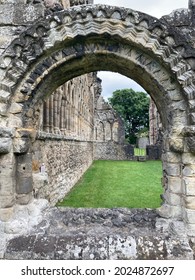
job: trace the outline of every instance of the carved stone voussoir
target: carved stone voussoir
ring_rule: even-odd
[[[12,142],[11,138],[0,138],[0,154],[5,154],[10,152],[11,150]]]
[[[195,154],[195,136],[191,136],[193,137],[187,137],[187,145],[191,153]]]
[[[170,146],[170,150],[173,152],[182,153],[184,150],[184,143],[183,138],[172,137],[169,141]]]

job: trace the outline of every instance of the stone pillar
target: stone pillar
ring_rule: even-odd
[[[64,135],[65,133],[66,128],[65,127],[65,123],[66,111],[66,107],[65,109],[66,105],[66,101],[64,95],[62,98],[61,108],[60,119],[60,129],[62,134]]]
[[[16,189],[17,199],[17,203],[20,204],[25,205],[23,204],[28,204],[32,198],[33,185],[32,174],[32,154],[31,152],[27,152],[29,153],[18,155],[16,157]]]
[[[174,152],[173,153],[170,149],[169,143],[169,139],[164,138],[164,144],[162,157],[163,165],[162,167],[163,171],[163,179],[162,183],[164,190],[163,198],[164,202],[162,206],[158,209],[159,214],[163,217],[166,218],[174,218],[172,219],[182,220],[182,184],[182,165],[183,167],[182,160],[182,153]]]
[[[49,124],[50,127],[49,132],[52,133],[53,133],[54,129],[53,131],[54,125],[53,119],[54,121],[53,114],[54,113],[53,106],[53,94],[52,94],[49,99],[50,101],[49,107],[50,119],[50,126]]]
[[[56,135],[59,131],[59,113],[58,106],[59,92],[57,89],[55,93],[54,94],[54,98],[53,96],[54,100],[54,104],[53,106],[54,112],[54,133],[56,133]]]
[[[13,207],[15,203],[15,183],[16,185],[15,176],[15,159],[14,154],[10,152],[11,153],[5,154],[0,154],[0,221],[7,221],[11,217],[13,209]]]
[[[183,176],[182,181],[183,201],[183,219],[186,225],[189,237],[190,236],[195,236],[195,154],[190,153],[186,152],[187,153],[184,153],[182,157],[183,161],[183,167],[182,172]]]
[[[50,102],[48,97],[47,99],[44,103],[43,112],[44,116],[43,114],[43,130],[47,132],[48,134],[49,132],[49,124],[50,126],[49,121],[50,116],[49,111],[49,106]]]
[[[158,139],[159,139],[159,131],[162,125],[161,126],[160,116],[158,112],[155,104],[153,100],[151,99],[150,99],[149,116],[149,133],[150,145],[154,145],[156,144]]]
[[[12,213],[12,206],[14,205],[15,201],[15,157],[13,153],[13,150],[12,139],[14,136],[14,129],[5,127],[0,127],[0,220],[5,221],[9,219]]]

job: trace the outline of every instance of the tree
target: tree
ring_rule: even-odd
[[[121,90],[118,90],[114,91],[112,96],[113,97],[109,98],[109,102],[115,110],[121,117],[124,122],[125,128],[125,136],[129,143],[134,144],[136,143],[136,133],[145,128],[147,128],[148,130],[149,124],[149,100],[150,100],[147,94],[143,92],[136,92],[132,89],[125,89]]]

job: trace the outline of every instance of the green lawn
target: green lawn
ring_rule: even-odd
[[[146,149],[136,148],[134,148],[134,155],[137,156],[146,156]]]
[[[94,161],[92,165],[83,176],[82,178],[69,193],[62,202],[58,203],[58,206],[78,207],[95,208],[112,208],[116,207],[139,208],[155,208],[159,207],[161,202],[160,195],[162,192],[161,182],[162,172],[162,166],[161,161],[148,161],[144,162],[130,161]]]

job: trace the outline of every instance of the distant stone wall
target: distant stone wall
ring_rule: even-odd
[[[160,132],[162,129],[162,125],[159,113],[155,104],[153,100],[151,99],[150,98],[149,115],[149,139],[150,145],[155,145],[159,140],[160,136]]]
[[[99,160],[126,160],[131,158],[133,154],[133,146],[124,144],[125,136],[124,124],[118,114],[113,109],[109,104],[109,103],[105,101],[101,95],[96,95],[97,99],[95,103],[95,115],[94,120],[95,124],[94,139],[94,159]],[[101,92],[101,81],[97,87],[97,89],[99,85],[99,92]]]
[[[149,141],[148,137],[141,137],[137,139],[137,142],[138,148],[143,149],[145,149],[148,144],[149,146]]]
[[[118,143],[110,141],[106,142],[95,142],[94,145],[94,159],[97,160],[127,160],[132,159],[134,152],[133,146],[129,145],[122,145]]]
[[[65,194],[69,191],[80,178],[83,174],[89,167],[93,160],[93,144],[90,142],[77,142],[72,140],[68,141],[52,139],[48,139],[48,136],[47,139],[38,140],[34,143],[33,148],[33,154],[32,159],[33,169],[33,186],[34,196],[37,198],[45,198],[53,205],[60,199],[64,198]],[[45,170],[46,172],[40,170],[41,166],[44,162]]]

